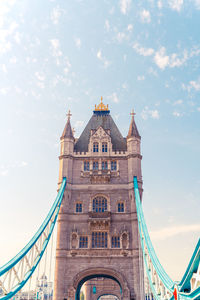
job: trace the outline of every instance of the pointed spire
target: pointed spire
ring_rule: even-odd
[[[62,135],[61,138],[70,138],[74,139],[74,138],[70,122],[70,119],[72,115],[70,111],[70,109],[67,114],[67,122]]]
[[[135,122],[134,117],[136,115],[133,109],[132,110],[130,114],[132,117],[131,122],[128,133],[127,138],[134,137],[139,137],[140,139],[140,136]]]

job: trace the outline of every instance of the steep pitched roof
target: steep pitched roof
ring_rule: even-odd
[[[88,146],[91,133],[91,130],[96,130],[101,126],[106,132],[106,130],[110,130],[111,141],[113,146],[113,150],[121,151],[125,151],[127,148],[126,141],[121,134],[115,123],[109,113],[95,113],[94,111],[94,113],[76,143],[75,142],[74,150],[78,152],[87,152],[88,150]]]
[[[136,137],[141,138],[138,131],[134,118],[134,114],[133,113],[132,118],[129,129],[128,133],[127,138],[134,137]]]
[[[70,122],[70,118],[68,118],[68,119],[62,134],[61,139],[64,138],[70,138],[74,139],[74,137],[72,131],[71,125]]]

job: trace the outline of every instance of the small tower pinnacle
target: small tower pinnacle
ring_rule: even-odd
[[[139,137],[140,139],[140,136],[135,122],[134,117],[136,114],[134,111],[134,110],[133,108],[130,114],[132,118],[131,121],[131,122],[128,133],[127,138],[134,137]]]
[[[72,115],[70,111],[70,109],[67,114],[67,122],[62,135],[61,138],[61,139],[64,138],[70,138],[74,139],[74,138],[70,122],[70,119]]]

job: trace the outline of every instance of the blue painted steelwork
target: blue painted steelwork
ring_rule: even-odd
[[[38,255],[35,259],[34,263],[32,267],[25,275],[25,276],[22,281],[12,288],[12,290],[6,295],[0,296],[0,300],[5,300],[9,299],[15,295],[26,283],[30,278],[38,265],[44,253],[54,228],[62,201],[66,184],[67,181],[65,177],[64,177],[60,188],[55,201],[48,214],[46,218],[42,224],[39,229],[33,237],[29,242],[18,254],[2,267],[0,269],[0,277],[13,268],[17,263],[24,258],[27,254],[34,246],[43,233],[46,228],[49,224],[50,220],[51,220],[51,227],[50,227],[48,236],[46,238],[43,243],[41,252]]]
[[[175,300],[173,293],[175,284],[166,273],[159,261],[157,257],[149,236],[142,209],[137,179],[136,175],[133,182],[134,184],[134,189],[136,206],[138,219],[138,226],[140,237],[141,242],[141,246],[143,254],[144,264],[150,286],[153,295],[155,300],[168,299],[167,294],[162,298],[160,293],[156,290],[155,282],[152,282],[151,271],[148,265],[147,255],[150,257],[153,267],[161,282],[164,286],[171,296],[170,300]],[[199,240],[186,271],[181,282],[177,284],[178,288],[178,300],[200,300],[200,286],[195,289],[195,290],[190,292],[191,287],[190,286],[190,281],[192,277],[193,273],[197,272],[200,262],[200,240]]]
[[[167,274],[160,263],[157,257],[151,241],[148,232],[142,209],[139,191],[137,180],[137,178],[135,175],[134,180],[134,187],[135,197],[137,212],[139,219],[139,227],[141,227],[141,231],[142,231],[144,236],[140,235],[142,240],[144,238],[146,243],[148,252],[156,272],[160,278],[164,285],[169,291],[173,292],[174,284],[172,280]]]
[[[190,281],[192,277],[193,273],[196,273],[199,265],[200,263],[200,238],[195,249],[192,256],[185,273],[182,279],[178,285],[181,292],[186,291],[190,291],[191,287],[190,285]]]

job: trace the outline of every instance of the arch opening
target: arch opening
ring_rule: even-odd
[[[101,294],[103,295],[99,296],[97,300],[120,300],[117,295],[113,294]]]
[[[103,274],[92,274],[85,277],[80,280],[76,289],[75,299],[78,300],[85,300],[94,299],[99,300],[104,298],[101,297],[105,296],[105,300],[108,299],[107,295],[111,296],[111,300],[120,300],[121,298],[122,291],[122,287],[118,279],[117,280],[114,276],[102,273]],[[115,294],[114,292],[115,289]],[[92,294],[92,299],[91,297]]]

